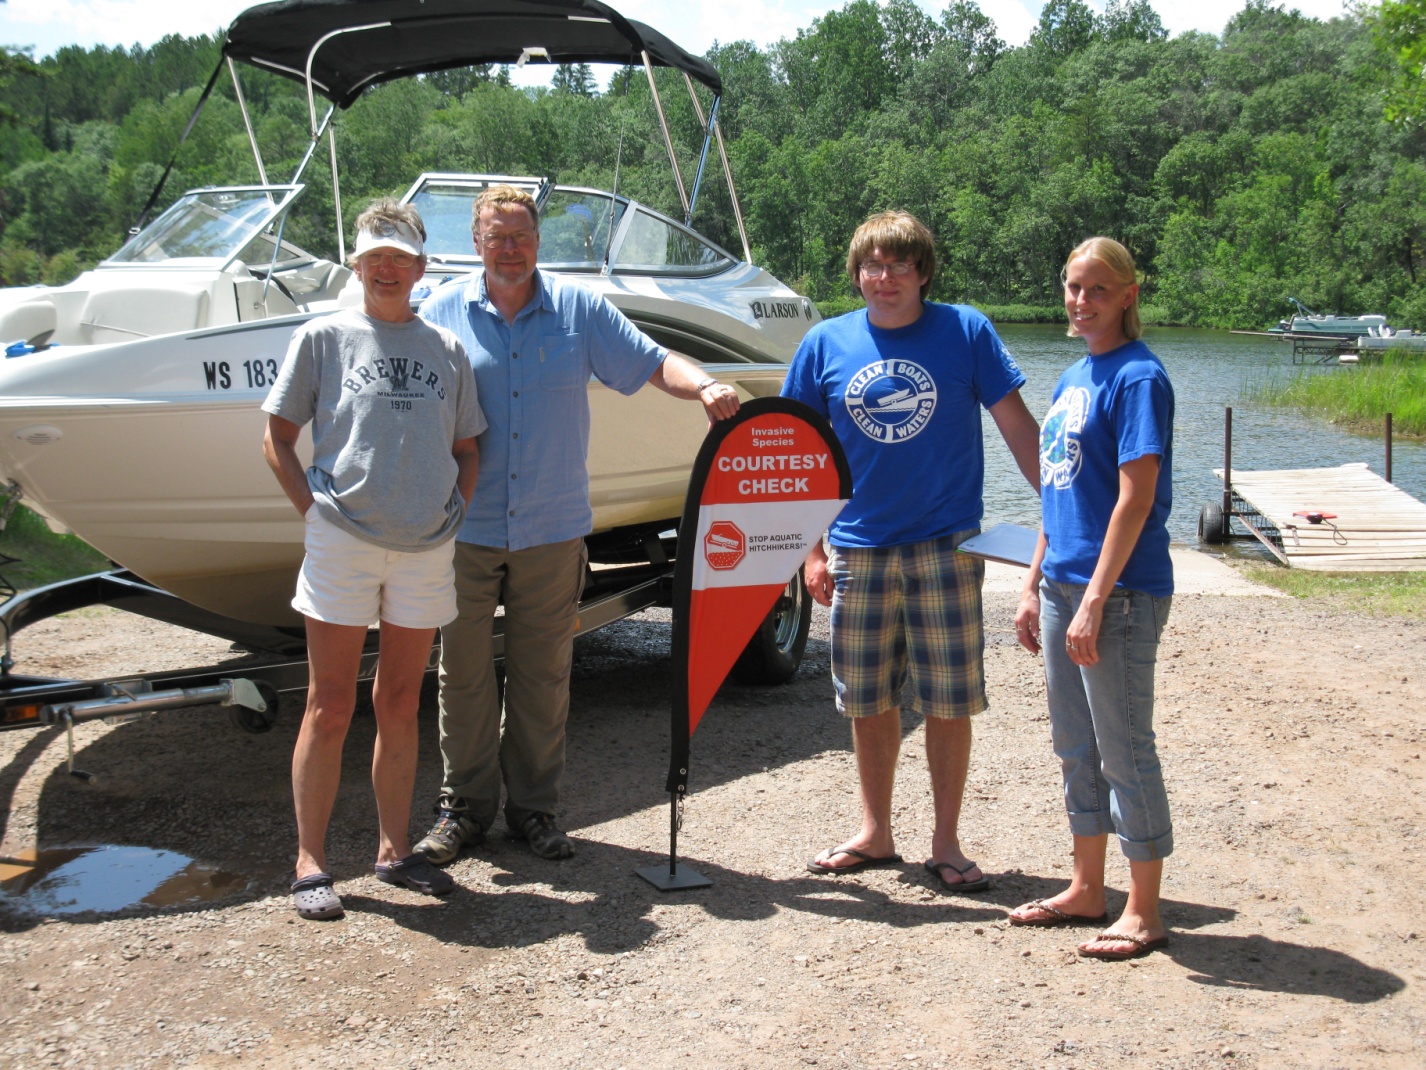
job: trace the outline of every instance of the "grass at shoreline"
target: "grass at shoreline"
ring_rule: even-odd
[[[19,590],[28,590],[77,576],[85,575],[111,567],[106,559],[76,536],[54,534],[43,519],[27,508],[21,506],[16,509],[5,530],[0,533],[0,554],[19,559],[17,563],[0,565],[0,573]]]
[[[1285,568],[1277,564],[1249,562],[1238,566],[1245,578],[1274,588],[1298,600],[1309,601],[1326,608],[1343,609],[1373,617],[1426,620],[1426,571],[1408,572],[1353,573],[1316,572]]]
[[[1335,369],[1329,372],[1300,372],[1287,380],[1270,380],[1255,390],[1255,399],[1265,404],[1302,410],[1355,430],[1374,431],[1380,429],[1385,412],[1393,413],[1393,432],[1416,437],[1426,436],[1426,360],[1419,355],[1402,355],[1387,353],[1382,362]]]

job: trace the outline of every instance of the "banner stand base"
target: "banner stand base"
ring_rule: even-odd
[[[670,891],[711,887],[713,882],[701,874],[677,862],[677,849],[679,825],[679,802],[686,790],[686,785],[670,791],[670,848],[667,863],[634,870],[637,875],[661,891]]]
[[[634,870],[637,875],[661,891],[670,891],[711,887],[713,883],[710,879],[682,864],[674,864],[672,874],[667,863]]]

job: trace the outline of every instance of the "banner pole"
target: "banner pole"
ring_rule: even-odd
[[[678,792],[671,792],[670,799],[670,837],[669,870],[668,875],[671,880],[677,877],[677,852],[678,820]]]
[[[666,789],[670,794],[670,842],[668,864],[636,869],[637,875],[662,891],[710,886],[712,881],[678,863],[677,853],[681,808],[688,794],[692,733],[722,682],[802,564],[810,542],[851,498],[851,478],[845,457],[824,417],[799,402],[783,398],[756,398],[744,402],[737,415],[712,425],[693,464],[678,530],[671,599],[673,613],[670,760]]]

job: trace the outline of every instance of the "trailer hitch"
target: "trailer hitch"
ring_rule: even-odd
[[[275,722],[278,709],[278,692],[267,683],[243,678],[221,679],[217,685],[154,691],[150,682],[144,679],[110,681],[101,685],[101,698],[45,705],[40,711],[40,722],[47,725],[61,724],[66,727],[69,775],[91,784],[97,782],[96,775],[75,768],[73,729],[75,723],[100,719],[111,725],[121,725],[151,716],[160,709],[210,704],[228,707],[233,722],[251,734],[269,731]]]

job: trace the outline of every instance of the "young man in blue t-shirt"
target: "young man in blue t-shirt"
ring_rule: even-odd
[[[1027,481],[1038,492],[1038,428],[1018,392],[1025,379],[985,317],[971,308],[926,302],[936,263],[930,230],[906,212],[884,212],[870,218],[853,236],[847,262],[849,276],[866,301],[866,310],[820,323],[807,335],[791,365],[783,391],[827,416],[846,453],[853,475],[853,497],[828,532],[831,554],[819,543],[806,560],[806,584],[814,600],[831,607],[832,666],[837,708],[851,719],[863,810],[862,829],[849,840],[809,861],[811,872],[833,874],[899,862],[889,819],[900,739],[903,686],[910,680],[909,711],[925,715],[936,825],[926,868],[954,892],[986,891],[990,882],[959,846],[958,823],[972,740],[970,716],[987,708],[983,676],[982,563],[954,549],[979,529],[982,514],[983,450],[979,409],[986,406]]]

